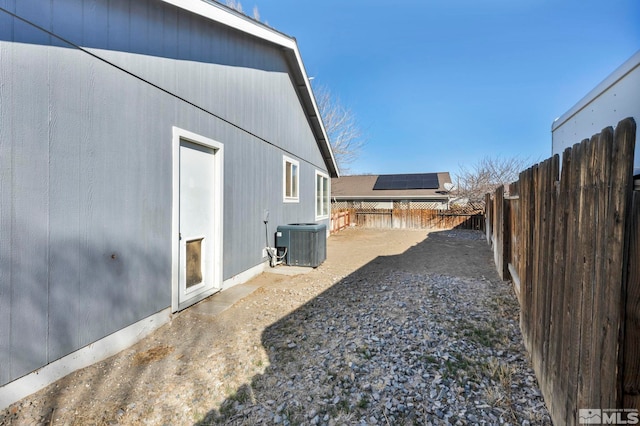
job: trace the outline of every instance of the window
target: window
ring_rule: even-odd
[[[284,202],[299,202],[299,162],[285,156],[283,159],[283,173],[284,177],[283,182],[283,186]]]
[[[316,219],[321,219],[329,217],[329,208],[330,204],[329,193],[329,179],[327,175],[321,172],[316,171]]]

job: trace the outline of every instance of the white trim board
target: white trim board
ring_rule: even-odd
[[[169,307],[161,311],[131,325],[99,340],[49,364],[29,374],[0,387],[0,410],[4,409],[13,403],[49,385],[73,372],[101,361],[133,345],[169,321],[171,315]]]
[[[222,291],[230,288],[247,282],[258,275],[264,272],[269,269],[268,262],[269,261],[265,261],[257,265],[228,279],[224,281],[222,287]]]
[[[314,197],[314,216],[316,221],[324,220],[329,218],[331,214],[331,205],[330,192],[331,180],[328,174],[317,169],[315,170],[314,183],[315,190]],[[320,188],[318,186],[318,176],[322,177],[322,178],[327,180],[327,191],[325,194],[323,190],[322,197],[321,197],[323,204],[327,209],[327,214],[322,214],[318,215],[318,192]]]
[[[46,387],[71,373],[104,360],[132,346],[171,320],[171,308],[167,307],[161,311],[131,325],[49,364],[33,372],[0,387],[0,410],[4,410],[10,405]],[[223,291],[246,282],[268,269],[268,263],[264,262],[224,281],[223,286]]]
[[[171,303],[172,312],[177,312],[215,293],[221,289],[223,284],[223,216],[224,210],[223,206],[224,200],[224,145],[220,142],[177,127],[173,125],[172,130],[172,231],[171,248],[172,254],[171,277],[171,290],[172,294]],[[215,253],[213,270],[214,270],[214,287],[189,300],[184,303],[180,303],[180,287],[179,283],[180,263],[179,245],[180,241],[180,145],[182,140],[214,149],[215,179],[215,207],[214,216],[216,220],[214,226],[214,243],[213,252]]]
[[[193,13],[259,38],[276,44],[289,49],[297,50],[296,41],[292,38],[281,33],[247,17],[215,3],[201,0],[160,0],[166,3],[171,4],[179,8]]]

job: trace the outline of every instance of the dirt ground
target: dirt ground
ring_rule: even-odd
[[[0,425],[44,424],[63,425],[110,424],[192,424],[199,421],[210,411],[218,409],[223,401],[258,374],[263,374],[270,361],[261,339],[266,328],[351,274],[375,275],[394,269],[408,271],[437,273],[462,277],[485,277],[498,281],[490,251],[485,241],[474,239],[448,238],[445,233],[422,230],[368,230],[351,228],[328,238],[328,260],[308,273],[292,276],[264,272],[246,284],[258,288],[222,313],[210,314],[205,307],[215,296],[174,316],[171,321],[132,347],[106,360],[76,372],[0,412]]]

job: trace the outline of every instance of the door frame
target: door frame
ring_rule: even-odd
[[[172,227],[171,236],[172,256],[171,279],[171,311],[176,312],[185,308],[221,290],[223,281],[223,222],[224,158],[224,145],[217,141],[177,127],[173,125],[172,130]],[[180,266],[180,145],[182,140],[195,144],[204,146],[213,149],[214,171],[215,180],[214,185],[214,221],[212,242],[214,254],[213,265],[213,288],[202,293],[180,304],[180,285],[179,280]]]

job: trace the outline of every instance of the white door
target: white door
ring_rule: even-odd
[[[221,206],[222,178],[220,157],[220,148],[208,143],[202,143],[194,138],[185,138],[182,134],[179,138],[178,156],[179,160],[178,183],[178,267],[177,294],[177,303],[173,303],[174,311],[183,309],[219,290],[221,286],[221,261],[222,257],[221,230],[222,211]]]

